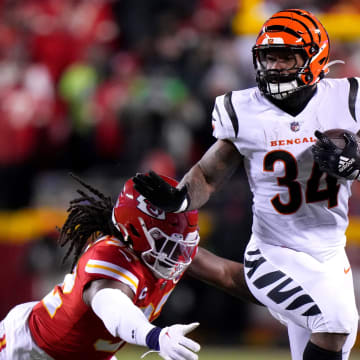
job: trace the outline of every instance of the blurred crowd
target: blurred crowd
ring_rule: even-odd
[[[216,96],[232,89],[244,88],[255,84],[252,68],[251,47],[253,38],[239,36],[232,31],[232,22],[236,12],[241,10],[242,2],[237,0],[199,0],[190,2],[175,0],[62,0],[0,0],[0,49],[0,179],[2,192],[0,208],[13,209],[31,205],[34,180],[39,173],[59,169],[81,172],[91,169],[104,172],[104,176],[109,175],[128,176],[151,167],[176,178],[194,163],[212,142],[210,121],[213,102]],[[281,7],[300,6],[317,11],[336,11],[337,7],[352,6],[353,10],[360,5],[355,1],[300,1],[278,1],[264,1],[264,12],[271,13]],[[359,57],[359,52],[344,44],[334,44],[332,56]],[[340,69],[341,75],[359,72],[359,62],[351,61]]]
[[[228,91],[256,85],[252,62],[251,48],[256,36],[242,36],[233,31],[233,18],[247,0],[4,0],[0,0],[0,206],[1,210],[14,210],[39,205],[39,196],[44,202],[57,203],[36,194],[47,192],[42,180],[46,174],[65,174],[70,171],[86,176],[93,174],[116,184],[109,187],[115,197],[120,188],[121,180],[132,176],[137,172],[151,169],[179,179],[213,142],[210,122],[214,98]],[[204,241],[220,255],[240,260],[250,232],[251,220],[251,199],[243,172],[239,170],[227,187],[208,204],[202,217]],[[206,325],[208,308],[224,305],[224,312],[217,312],[210,321],[225,325],[223,331],[229,333],[228,342],[232,341],[233,328],[221,320],[222,316],[242,318],[244,323],[234,322],[233,326],[239,331],[247,325],[248,314],[245,305],[241,307],[224,295],[212,292],[203,285],[182,285],[178,293],[183,299],[180,314],[184,318],[184,305],[189,304],[188,318],[199,319],[191,311],[196,303],[207,304],[201,316],[197,305],[197,313]],[[347,11],[360,13],[359,0],[274,0],[261,2],[264,18],[281,8],[300,7],[319,13]],[[331,60],[340,59],[346,61],[345,65],[334,65],[329,76],[354,76],[360,74],[360,53],[359,38],[349,42],[332,41]],[[51,242],[43,239],[29,253],[29,267],[36,270],[38,250],[48,259],[48,271],[53,264],[51,256],[56,251]],[[47,185],[59,191],[58,182],[54,180]],[[352,211],[360,213],[360,207],[354,203]],[[178,314],[175,301],[172,306],[172,314]],[[355,197],[360,198],[360,190],[354,189]]]
[[[38,172],[62,168],[80,172],[96,167],[128,177],[136,171],[155,163],[159,171],[174,176],[195,161],[209,144],[211,132],[207,122],[211,112],[209,105],[217,94],[228,88],[237,87],[241,82],[240,69],[236,69],[233,44],[229,20],[236,10],[236,1],[205,1],[197,2],[167,1],[43,0],[3,1],[0,6],[2,17],[0,33],[0,97],[1,125],[0,154],[1,188],[6,190],[0,200],[0,207],[12,209],[30,205],[33,180]]]

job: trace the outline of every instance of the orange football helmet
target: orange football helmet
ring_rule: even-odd
[[[325,29],[318,19],[311,13],[307,11],[299,9],[287,9],[278,12],[271,16],[264,24],[256,40],[256,43],[252,50],[254,66],[257,73],[257,81],[259,88],[263,94],[269,95],[277,99],[282,99],[303,88],[314,85],[328,73],[328,68],[330,44],[328,35]],[[295,53],[299,53],[304,61],[301,65],[295,64],[290,70],[294,70],[289,74],[282,74],[282,70],[267,69],[266,62],[266,54],[273,50],[284,51],[290,51]]]
[[[133,180],[131,179],[125,182],[124,187],[117,200],[116,204],[113,209],[113,214],[112,219],[115,226],[122,234],[124,241],[144,262],[153,272],[158,277],[172,280],[176,280],[189,265],[196,253],[199,241],[198,224],[198,211],[196,210],[179,213],[167,213],[151,204],[147,199],[135,190]],[[162,176],[163,179],[173,186],[177,186],[178,182],[170,177]]]

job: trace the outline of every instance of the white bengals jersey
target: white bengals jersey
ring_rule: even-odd
[[[253,197],[253,234],[265,243],[287,247],[310,254],[320,259],[326,259],[336,249],[345,245],[345,231],[348,224],[348,200],[351,193],[351,182],[346,180],[337,180],[320,171],[312,156],[311,147],[316,141],[315,130],[324,131],[335,128],[342,128],[357,133],[360,128],[360,98],[357,93],[359,84],[357,78],[343,79],[323,79],[318,83],[316,93],[300,114],[293,116],[281,110],[264,97],[257,88],[235,91],[217,97],[213,113],[213,135],[218,139],[230,139],[244,158],[244,163]]]

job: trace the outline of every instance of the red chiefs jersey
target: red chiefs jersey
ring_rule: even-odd
[[[122,282],[129,286],[135,294],[133,301],[144,313],[147,318],[151,321],[158,317],[164,304],[175,286],[175,282],[156,278],[134,253],[123,245],[119,240],[113,237],[105,237],[92,244],[81,257],[73,273],[66,275],[62,284],[58,285],[35,306],[29,318],[29,325],[31,333],[36,343],[49,355],[58,360],[78,360],[80,354],[82,359],[110,359],[125,343],[121,338],[113,337],[107,330],[102,321],[96,315],[91,308],[84,303],[82,295],[84,288],[90,281],[104,278]]]

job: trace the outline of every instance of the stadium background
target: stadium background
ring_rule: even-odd
[[[251,49],[256,35],[265,19],[280,8],[299,7],[313,11],[327,28],[331,39],[331,60],[342,59],[346,64],[332,66],[329,78],[360,75],[360,3],[356,0],[243,0],[150,0],[0,0],[0,284],[0,319],[14,304],[40,298],[61,280],[69,265],[60,263],[64,250],[56,246],[56,226],[61,226],[65,218],[68,201],[76,196],[76,184],[67,174],[72,171],[115,199],[125,180],[137,172],[152,169],[179,179],[212,143],[210,120],[214,97],[222,93],[255,85]],[[241,358],[242,346],[260,349],[287,347],[286,332],[263,308],[246,304],[194,280],[188,279],[181,282],[158,320],[159,325],[176,322],[200,321],[201,326],[194,334],[204,346],[239,347],[236,357]],[[251,199],[243,171],[238,171],[225,188],[202,209],[200,221],[202,245],[223,256],[241,261],[251,228]],[[358,303],[360,298],[360,183],[354,186],[350,209],[351,222],[348,232],[348,254],[352,263]]]

